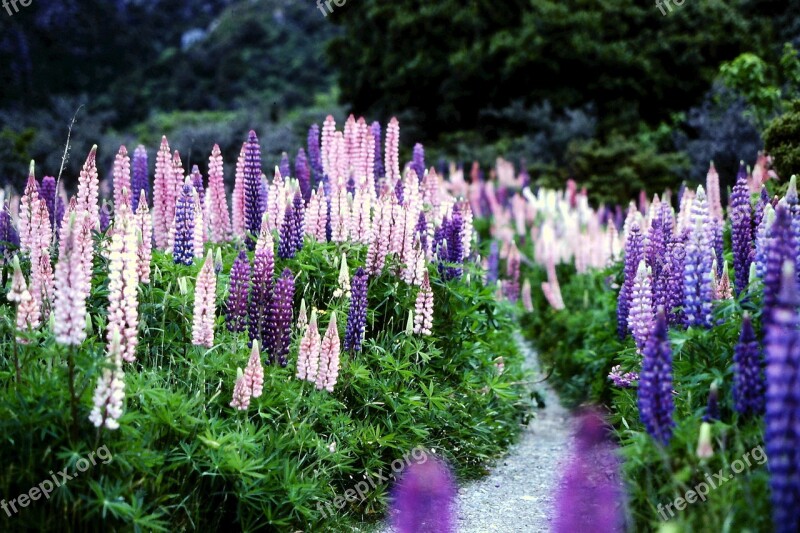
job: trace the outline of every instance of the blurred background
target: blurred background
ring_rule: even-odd
[[[536,183],[559,187],[570,177],[587,186],[596,200],[625,201],[644,187],[652,191],[703,180],[710,160],[714,160],[725,185],[732,184],[740,158],[752,164],[765,143],[770,125],[789,111],[800,86],[800,0],[684,0],[682,5],[626,0],[462,0],[410,1],[350,0],[318,4],[308,0],[172,0],[35,0],[27,7],[0,9],[0,183],[23,187],[30,159],[37,160],[37,176],[58,174],[71,120],[75,119],[64,179],[72,185],[91,144],[99,144],[101,168],[109,171],[119,144],[147,146],[152,164],[162,133],[182,155],[186,169],[197,163],[204,170],[214,142],[222,146],[228,175],[249,128],[258,132],[269,169],[285,150],[293,156],[304,143],[309,125],[332,113],[341,124],[350,112],[384,123],[394,114],[401,120],[401,157],[408,159],[414,142],[424,143],[429,164],[444,160],[491,165],[499,154],[527,168]]]

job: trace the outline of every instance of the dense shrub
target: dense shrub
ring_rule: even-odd
[[[766,130],[764,135],[766,151],[773,157],[776,170],[780,176],[788,177],[794,174],[800,174],[800,100],[796,100],[785,114],[779,116],[772,121]]]

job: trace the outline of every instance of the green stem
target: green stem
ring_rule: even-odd
[[[14,359],[16,374],[17,385],[21,384],[21,369],[19,361],[18,348],[19,343],[14,341]]]

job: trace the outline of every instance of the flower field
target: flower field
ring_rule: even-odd
[[[205,174],[162,139],[151,166],[147,147],[119,148],[111,172],[101,178],[95,146],[85,160],[74,196],[53,176],[38,178],[34,163],[21,191],[5,190],[0,215],[2,274],[0,405],[3,462],[0,472],[3,528],[159,531],[234,526],[243,530],[349,530],[358,523],[382,520],[391,502],[398,531],[453,531],[454,484],[478,477],[505,451],[531,416],[531,383],[515,334],[519,330],[533,344],[562,400],[582,414],[554,510],[553,530],[564,532],[593,527],[605,531],[797,531],[800,523],[798,286],[800,210],[795,178],[782,185],[762,155],[750,172],[743,163],[724,209],[717,172],[712,163],[704,184],[640,198],[626,207],[591,206],[589,194],[570,179],[563,191],[532,187],[526,172],[499,158],[487,177],[477,163],[470,169],[428,167],[420,143],[401,169],[398,121],[370,124],[351,115],[340,131],[332,116],[309,129],[307,145],[269,171],[255,130],[247,135],[233,169],[233,187],[226,191],[224,159],[217,145],[211,149]],[[406,476],[373,484],[400,461],[411,467]],[[412,468],[418,452],[431,462]]]
[[[380,485],[339,507],[336,497],[418,447],[448,462],[460,478],[476,477],[514,438],[528,414],[512,303],[519,295],[519,262],[510,251],[510,278],[502,275],[509,298],[497,298],[498,286],[483,279],[499,277],[497,247],[476,238],[474,212],[492,191],[490,183],[469,185],[455,169],[447,181],[425,167],[423,147],[415,146],[413,163],[401,174],[398,157],[399,124],[393,120],[386,129],[350,118],[340,132],[330,117],[321,128],[311,127],[307,149],[300,149],[291,167],[287,156],[267,180],[255,131],[243,143],[232,192],[226,194],[220,150],[212,149],[206,176],[195,167],[188,173],[165,137],[151,166],[146,148],[119,149],[112,172],[100,179],[94,148],[86,159],[75,194],[68,197],[59,179],[37,176],[33,165],[21,195],[7,193],[0,221],[3,267],[0,417],[3,463],[0,469],[0,490],[9,500],[62,470],[76,472],[83,458],[104,445],[114,458],[70,479],[42,501],[18,502],[0,515],[2,528],[120,530],[217,529],[228,523],[244,529],[339,529],[356,519],[381,519],[391,484]],[[484,253],[495,263],[486,273],[479,259]]]

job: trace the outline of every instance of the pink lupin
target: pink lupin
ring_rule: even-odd
[[[168,245],[170,227],[174,218],[174,213],[176,198],[175,190],[172,183],[173,178],[172,162],[170,148],[166,136],[163,135],[160,148],[156,156],[153,198],[153,230],[156,246],[160,249],[166,249]]]
[[[245,142],[242,147],[235,168],[235,177],[232,201],[232,230],[235,237],[243,237],[245,233],[245,204],[244,200],[245,186],[244,172],[245,148],[247,143]]]
[[[29,175],[24,192],[19,204],[19,233],[20,247],[23,252],[30,252],[33,247],[31,232],[31,227],[34,211],[40,198],[38,192],[38,185],[35,178],[35,162],[31,161],[29,169]]]
[[[209,250],[204,263],[197,277],[195,288],[192,335],[192,344],[198,346],[212,347],[214,342],[214,328],[216,308],[216,276],[212,251]]]
[[[99,228],[99,181],[96,160],[97,145],[94,145],[90,151],[80,173],[76,200],[78,209],[89,213],[93,228]]]
[[[399,140],[400,134],[399,123],[396,117],[392,117],[386,129],[385,152],[385,166],[386,180],[389,184],[393,184],[397,180],[401,178],[399,159]]]
[[[59,240],[59,258],[55,272],[55,293],[53,309],[54,317],[54,334],[58,343],[66,345],[79,345],[85,340],[86,314],[86,300],[90,291],[90,282],[83,267],[83,252],[82,248],[85,244],[79,235],[84,225],[83,217],[87,217],[86,213],[80,213],[70,212],[62,224]]]
[[[114,328],[120,333],[121,355],[122,359],[128,362],[135,361],[135,349],[138,342],[138,283],[139,279],[138,260],[138,250],[134,217],[128,215],[119,217],[115,221],[116,227],[109,246],[108,285],[108,342],[112,342],[111,338]]]
[[[123,403],[125,395],[124,373],[122,369],[122,356],[121,335],[117,325],[112,325],[109,331],[110,341],[107,356],[107,361],[112,368],[104,368],[102,374],[99,378],[95,391],[93,408],[88,419],[97,427],[105,427],[111,430],[119,429],[119,420],[123,412]]]
[[[415,304],[414,321],[414,334],[431,335],[431,330],[433,323],[433,294],[427,270],[423,275],[422,283],[418,292]]]
[[[320,354],[320,361],[315,383],[318,390],[326,389],[329,393],[333,391],[338,379],[339,367],[339,358],[341,349],[337,323],[336,313],[334,310],[324,337],[321,343]]]
[[[146,195],[145,191],[141,191],[140,198],[135,216],[137,243],[137,271],[140,283],[148,284],[150,280],[152,252],[152,220],[146,200]]]
[[[233,397],[230,405],[238,410],[243,411],[248,409],[252,392],[249,386],[250,381],[244,374],[240,367],[237,370],[237,377],[233,392]]]
[[[253,343],[251,354],[244,372],[244,377],[248,382],[248,386],[251,393],[251,397],[256,398],[260,397],[263,390],[264,372],[257,338]]]
[[[223,242],[229,238],[232,230],[230,216],[227,203],[224,183],[223,160],[219,146],[215,143],[209,161],[209,178],[208,191],[206,197],[206,221],[210,234],[210,241],[217,243]]]
[[[130,158],[126,148],[123,144],[115,158],[113,169],[113,187],[115,212],[123,200],[122,193],[123,189],[131,190],[131,171]],[[130,201],[130,196],[127,200]]]

